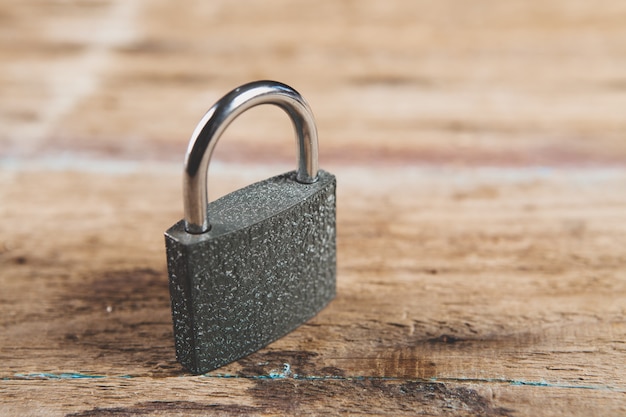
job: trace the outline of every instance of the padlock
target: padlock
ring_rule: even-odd
[[[177,360],[188,370],[197,374],[207,372],[246,356],[288,333],[314,316],[334,298],[336,290],[336,180],[333,174],[318,169],[318,146],[317,133],[312,113],[307,103],[297,91],[284,84],[271,81],[259,81],[243,85],[224,96],[203,117],[193,133],[185,156],[183,182],[184,218],[165,232],[168,271]],[[207,199],[207,173],[212,152],[221,134],[236,117],[248,109],[261,104],[273,104],[283,109],[291,117],[297,137],[297,169],[245,187],[209,203]]]

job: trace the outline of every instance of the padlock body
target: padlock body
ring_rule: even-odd
[[[227,195],[209,204],[210,231],[202,234],[190,234],[185,231],[183,221],[178,222],[165,233],[169,280],[177,360],[192,373],[204,373],[248,355],[286,334],[314,316],[334,298],[336,290],[336,179],[332,174],[320,170],[318,181],[312,184],[301,184],[296,181],[294,171],[256,183]]]

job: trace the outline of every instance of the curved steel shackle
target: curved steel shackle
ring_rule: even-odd
[[[214,148],[220,137],[231,122],[239,115],[252,107],[262,104],[273,104],[283,109],[291,117],[297,137],[297,181],[303,183],[313,183],[317,181],[318,167],[318,139],[313,115],[307,103],[297,91],[287,85],[273,81],[258,81],[243,85],[231,91],[212,106],[202,118],[192,134],[185,158],[184,165],[183,193],[185,230],[190,233],[199,234],[208,231],[210,227],[207,210],[208,205],[207,178],[209,162]]]

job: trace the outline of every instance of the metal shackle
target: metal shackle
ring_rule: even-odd
[[[199,234],[206,232],[210,229],[210,225],[207,211],[208,203],[207,179],[209,162],[215,146],[225,130],[234,119],[247,110],[260,104],[273,104],[283,109],[291,118],[297,138],[297,171],[296,180],[301,183],[309,184],[317,181],[318,169],[318,145],[317,132],[312,112],[305,100],[296,90],[284,84],[273,81],[256,81],[241,86],[231,91],[214,104],[200,120],[191,137],[185,157],[184,166],[183,191],[185,229],[188,233]]]

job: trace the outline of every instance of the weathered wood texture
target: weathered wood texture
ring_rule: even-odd
[[[0,415],[334,415],[624,415],[626,411],[626,27],[626,3],[617,0],[532,2],[456,1],[185,2],[163,1],[9,1],[0,3],[0,405]],[[180,165],[189,135],[204,110],[233,86],[258,78],[279,79],[303,92],[317,116],[321,145],[321,165],[338,176],[338,297],[321,314],[294,332],[253,355],[204,376],[190,376],[175,362],[162,232],[181,217]],[[244,184],[290,169],[294,152],[291,128],[283,114],[272,108],[258,108],[241,117],[220,141],[210,173],[210,195],[216,197]]]

